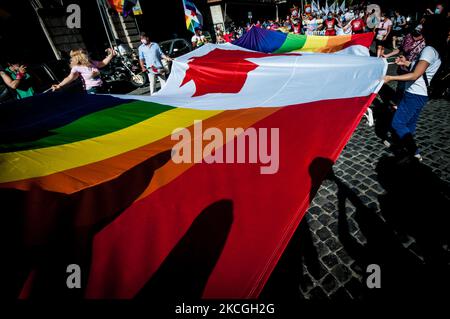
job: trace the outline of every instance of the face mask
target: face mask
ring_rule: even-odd
[[[332,18],[332,16],[328,16],[328,19],[331,20]]]
[[[439,8],[436,8],[435,10],[435,14],[440,14],[441,13]]]
[[[148,43],[149,42],[145,39],[142,39],[141,42],[142,44],[147,45]]]

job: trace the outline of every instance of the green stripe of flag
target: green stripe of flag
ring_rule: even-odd
[[[288,34],[286,39],[282,46],[273,53],[282,53],[289,52],[301,49],[305,45],[307,37],[306,35],[300,35]]]
[[[35,149],[66,144],[88,139],[107,134],[115,131],[120,130],[167,111],[173,109],[174,107],[152,103],[138,101],[119,105],[115,107],[99,111],[80,118],[73,122],[64,126],[49,131],[46,137],[37,140],[17,143],[0,144],[0,152],[10,152],[29,149]]]

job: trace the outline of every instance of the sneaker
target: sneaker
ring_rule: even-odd
[[[372,111],[369,107],[365,115],[367,118],[369,127],[372,127],[374,124],[373,112]]]
[[[415,154],[414,157],[420,162],[424,161],[423,160],[422,156],[418,153],[419,154]]]

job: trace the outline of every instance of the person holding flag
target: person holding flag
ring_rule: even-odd
[[[422,111],[429,99],[429,85],[442,64],[442,57],[445,49],[446,38],[447,34],[438,29],[439,23],[434,19],[427,19],[423,25],[421,35],[425,41],[426,45],[416,57],[412,61],[403,56],[398,57],[395,62],[399,66],[407,68],[408,72],[400,75],[386,75],[383,82],[388,83],[392,81],[401,81],[406,82],[406,89],[393,118],[391,126],[394,131],[393,138],[394,144],[392,148],[400,163],[408,163],[415,159],[422,160],[419,150],[414,138],[415,133],[418,120]]]
[[[163,65],[161,59],[164,59],[168,61],[172,61],[172,59],[164,54],[158,44],[150,41],[148,34],[144,32],[140,33],[141,44],[138,49],[139,53],[139,59],[142,71],[143,72],[148,73],[150,84],[150,95],[154,94],[156,87],[156,78],[158,77],[161,84],[162,89],[166,82],[165,70]]]
[[[297,5],[296,7],[295,3],[291,9],[290,7],[291,17],[292,19],[296,19],[299,18],[299,9]]]

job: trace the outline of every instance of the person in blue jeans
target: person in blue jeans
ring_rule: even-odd
[[[440,51],[445,42],[445,38],[436,27],[434,20],[428,19],[423,26],[422,33],[427,45],[421,52],[415,61],[408,61],[403,55],[396,59],[396,64],[400,66],[405,66],[410,70],[409,73],[394,76],[386,75],[384,79],[385,84],[391,81],[406,81],[406,87],[404,96],[400,102],[392,121],[394,148],[396,155],[400,157],[400,161],[409,160],[415,157],[420,160],[422,159],[419,153],[414,137],[418,120],[421,112],[428,101],[428,88],[429,84],[441,65]]]

